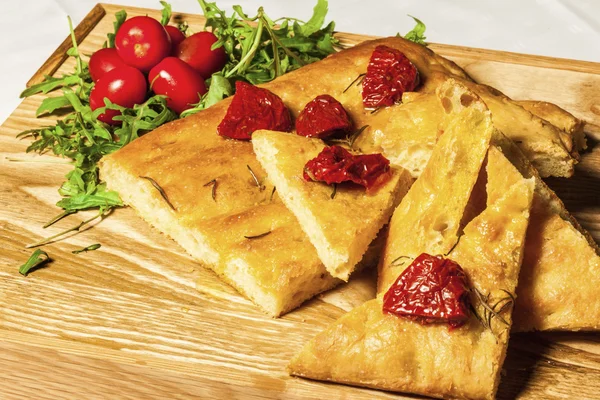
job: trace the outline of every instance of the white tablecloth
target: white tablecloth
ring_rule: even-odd
[[[408,32],[415,24],[406,14],[415,15],[427,24],[427,41],[550,56],[600,62],[600,0],[367,0],[330,0],[328,20],[336,21],[336,30],[385,36]],[[2,0],[3,23],[0,28],[0,121],[4,121],[20,101],[18,97],[26,82],[68,34],[67,14],[78,24],[98,0]],[[306,20],[311,14],[314,1],[274,0],[216,0],[219,7],[230,11],[233,4],[241,4],[248,14],[253,14],[261,4],[270,17],[291,16]],[[174,10],[199,14],[201,10],[196,0],[170,0]],[[160,9],[160,2],[151,0],[101,0],[107,3],[112,3]]]

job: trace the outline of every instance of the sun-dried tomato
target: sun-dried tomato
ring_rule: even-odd
[[[441,322],[448,323],[452,329],[463,325],[469,317],[469,307],[470,301],[467,276],[459,265],[452,260],[423,253],[416,258],[400,275],[384,296],[383,311],[392,314],[418,321],[423,324]]]
[[[362,83],[363,88],[362,93],[363,101],[363,105],[368,108],[374,108],[384,106],[389,106],[401,100],[403,92],[413,91],[419,85],[419,73],[416,67],[401,51],[384,45],[381,45],[376,47],[372,54],[368,65],[366,74]]]
[[[279,97],[273,93],[265,89],[257,87],[242,81],[236,81],[236,92],[224,118],[218,126],[217,131],[219,135],[240,140],[250,140],[253,132],[257,130],[264,129],[279,131],[290,132],[292,128],[291,119],[289,111]]]
[[[348,114],[341,103],[331,96],[326,94],[318,96],[307,104],[301,112],[296,120],[296,131],[298,135],[310,137],[317,137],[322,139],[335,134],[345,134],[352,130],[353,125]]]
[[[347,182],[352,182],[363,186],[369,191],[373,190],[385,183],[391,176],[389,161],[381,154],[354,155],[340,146],[331,146],[323,149],[317,157],[307,162],[304,169],[304,179],[308,181],[321,181],[329,184]]]

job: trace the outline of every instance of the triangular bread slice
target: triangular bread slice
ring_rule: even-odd
[[[320,139],[303,137],[295,134],[270,131],[256,131],[252,137],[253,148],[258,160],[266,171],[270,180],[275,186],[280,197],[288,208],[297,218],[304,231],[316,249],[320,259],[332,276],[347,281],[356,266],[379,231],[389,220],[393,211],[412,183],[411,175],[403,169],[392,168],[392,177],[372,194],[367,194],[364,188],[354,185],[338,185],[333,196],[331,186],[316,182],[307,182],[303,177],[304,168],[307,162],[317,156],[327,145]]]
[[[386,291],[396,278],[405,263],[396,261],[399,256],[416,258],[425,247],[433,254],[446,254],[456,242],[464,212],[488,149],[492,137],[495,133],[490,113],[484,103],[478,99],[472,99],[470,106],[451,113],[452,118],[448,120],[444,131],[432,153],[427,166],[394,213],[389,228],[389,237],[384,254],[380,261],[378,292]],[[444,90],[459,89],[449,84]]]
[[[422,325],[418,322],[383,313],[381,296],[351,311],[314,338],[292,360],[288,368],[291,375],[392,391],[407,392],[436,397],[474,399],[494,399],[508,343],[511,321],[509,306],[500,313],[499,317],[490,318],[486,313],[481,298],[488,305],[511,303],[518,277],[534,186],[533,179],[525,180],[497,149],[490,148],[488,159],[488,173],[511,177],[516,183],[509,187],[499,179],[493,179],[493,186],[500,183],[501,187],[489,189],[505,193],[466,225],[459,242],[448,257],[457,262],[468,276],[472,289],[471,298],[475,311],[466,324],[453,330],[444,325]],[[435,253],[436,245],[431,249],[423,242],[424,247],[413,249],[419,252]],[[391,237],[387,239],[399,243],[394,249],[402,247],[403,237]],[[433,161],[427,168],[442,167]],[[425,174],[417,182],[429,177]],[[402,202],[409,200],[408,194]]]
[[[519,285],[517,289],[517,304],[513,315],[515,331],[553,330],[600,330],[600,295],[598,291],[600,284],[600,249],[589,233],[585,231],[567,210],[562,202],[544,182],[517,146],[505,137],[494,137],[494,143],[500,147],[504,155],[524,176],[534,178],[536,184]]]

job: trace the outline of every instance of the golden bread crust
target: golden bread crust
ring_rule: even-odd
[[[321,260],[331,275],[346,281],[381,228],[388,222],[393,210],[413,182],[406,170],[392,168],[392,178],[373,194],[367,194],[364,188],[356,186],[338,185],[334,197],[332,198],[332,187],[323,183],[305,181],[303,174],[304,167],[308,161],[316,157],[326,146],[323,140],[303,137],[293,134],[269,131],[258,131],[253,134],[253,147],[258,158],[288,209],[292,211],[317,251]]]
[[[536,116],[550,123],[570,135],[576,152],[582,151],[587,148],[586,138],[584,131],[584,121],[577,118],[567,111],[552,103],[542,101],[526,100],[515,101],[515,102]]]

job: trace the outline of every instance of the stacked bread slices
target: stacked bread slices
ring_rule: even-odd
[[[458,94],[450,81],[440,89],[453,91],[454,115],[434,150],[426,167],[394,213],[380,266],[380,286],[386,288],[378,297],[351,311],[308,343],[289,365],[290,373],[300,376],[361,386],[447,398],[487,399],[494,398],[498,385],[510,333],[512,305],[501,310],[493,317],[485,313],[490,304],[497,304],[508,296],[512,300],[517,284],[535,184],[533,178],[526,179],[490,141],[501,133],[494,130],[490,114],[481,100],[474,98],[468,107],[461,106]],[[440,254],[460,264],[469,278],[472,314],[463,326],[451,330],[443,323],[425,325],[416,320],[384,313],[382,297],[393,281],[422,253]],[[465,211],[481,171],[487,179],[487,204],[482,212],[470,220],[465,219]],[[481,169],[485,158],[487,167]]]

